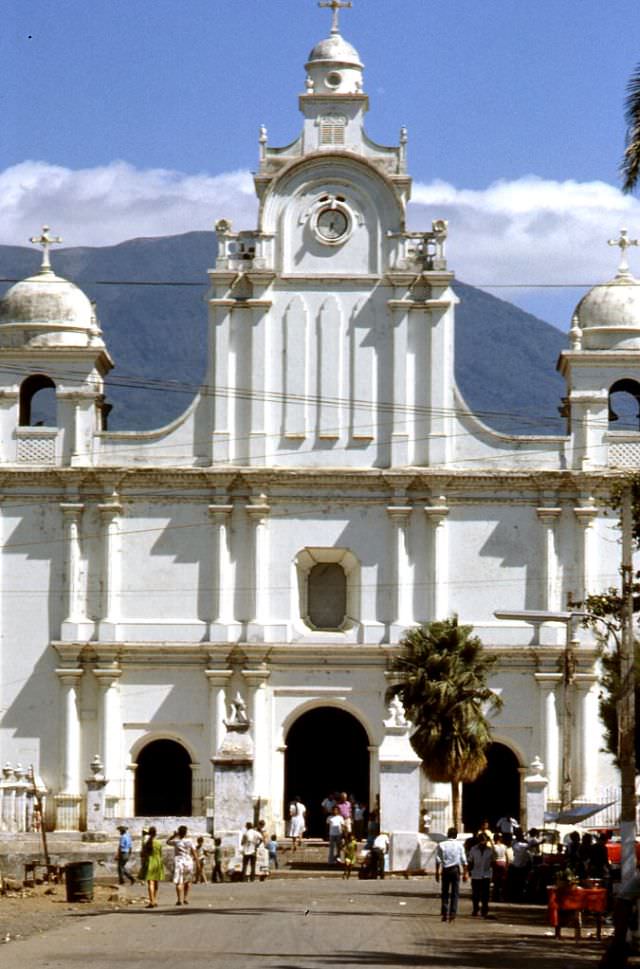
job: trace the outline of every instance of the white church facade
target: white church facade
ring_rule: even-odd
[[[381,810],[383,828],[417,832],[422,802],[439,828],[447,822],[449,791],[419,778],[402,723],[385,705],[390,663],[405,628],[457,614],[498,658],[491,684],[504,700],[495,720],[492,782],[468,794],[467,815],[524,812],[526,776],[537,757],[542,761],[550,807],[560,803],[563,767],[570,772],[571,802],[595,801],[617,775],[602,748],[595,643],[586,631],[576,633],[575,668],[567,677],[564,626],[497,621],[494,610],[556,610],[619,581],[619,551],[615,521],[606,504],[611,479],[640,462],[640,433],[614,431],[609,419],[610,395],[618,390],[640,399],[640,285],[623,265],[614,280],[589,292],[579,305],[559,366],[567,385],[567,435],[519,438],[493,432],[470,412],[454,380],[455,297],[445,251],[448,226],[436,217],[429,231],[408,232],[405,213],[411,191],[405,130],[394,148],[377,145],[364,132],[368,101],[360,56],[340,34],[335,4],[332,31],[310,54],[300,103],[302,134],[286,148],[272,147],[261,130],[257,228],[239,232],[220,218],[210,274],[208,369],[201,391],[178,421],[151,433],[103,430],[105,379],[113,365],[93,305],[75,285],[57,276],[49,264],[50,237],[43,233],[44,263],[40,273],[14,285],[0,301],[0,629],[0,760],[7,764],[0,791],[15,790],[15,764],[33,764],[46,793],[52,827],[85,828],[88,766],[97,753],[104,769],[107,818],[198,816],[229,814],[229,769],[235,778],[238,821],[255,809],[283,834],[288,798],[299,793],[311,812],[330,789],[344,789]],[[33,426],[34,405],[41,394],[56,395],[53,426]],[[572,718],[563,715],[569,690]]]

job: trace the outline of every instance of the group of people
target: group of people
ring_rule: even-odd
[[[266,831],[266,823],[263,819],[254,824],[250,821],[246,822],[245,829],[241,838],[241,853],[242,857],[241,876],[243,881],[249,880],[254,881],[257,873],[260,879],[264,880],[272,868],[278,869],[277,840],[275,833],[268,837]]]
[[[441,883],[441,913],[443,921],[455,921],[458,907],[460,881],[471,878],[472,916],[489,917],[490,898],[495,902],[539,901],[540,892],[544,895],[546,887],[537,876],[550,873],[540,864],[541,834],[535,827],[525,833],[514,818],[505,817],[498,820],[492,832],[487,821],[483,821],[475,834],[464,842],[459,841],[457,828],[450,828],[446,839],[438,844],[436,851],[436,880]],[[569,835],[568,844],[555,846],[554,851],[556,864],[569,870],[576,880],[586,878],[597,879],[606,888],[610,875],[606,844],[609,837],[604,833],[595,838],[588,833],[581,835],[575,830]]]
[[[137,880],[145,882],[147,886],[149,908],[155,908],[158,904],[158,890],[160,882],[165,880],[165,870],[163,854],[164,843],[172,846],[174,853],[174,867],[173,880],[176,890],[176,906],[189,905],[189,893],[192,882],[206,882],[205,865],[207,853],[204,847],[204,837],[199,836],[195,843],[188,836],[188,829],[183,824],[164,841],[159,838],[155,826],[144,829]],[[133,885],[137,879],[129,872],[127,867],[131,859],[132,849],[132,840],[126,825],[122,825],[118,827],[119,839],[116,858],[117,862],[119,884],[124,884],[126,878]],[[222,881],[222,843],[220,838],[214,838],[212,882]]]

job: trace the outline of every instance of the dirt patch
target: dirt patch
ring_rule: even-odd
[[[0,895],[0,945],[22,940],[31,936],[44,933],[61,924],[66,919],[93,913],[116,911],[126,906],[144,907],[146,900],[146,891],[142,885],[124,891],[117,885],[95,885],[93,902],[67,902],[65,885],[49,886],[45,884]]]

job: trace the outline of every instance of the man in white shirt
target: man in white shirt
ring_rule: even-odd
[[[250,868],[250,880],[255,881],[257,849],[263,840],[259,831],[255,828],[251,822],[247,822],[241,839],[242,861],[242,879],[244,882],[247,878],[247,868]]]
[[[385,869],[385,857],[389,850],[389,836],[382,831],[374,840],[371,850],[373,877],[384,879]]]
[[[447,839],[439,843],[436,850],[436,867],[435,878],[438,883],[441,879],[441,916],[443,921],[453,922],[457,914],[461,875],[465,882],[468,876],[467,858],[463,844],[457,840],[458,833],[456,827],[449,827],[447,834]]]

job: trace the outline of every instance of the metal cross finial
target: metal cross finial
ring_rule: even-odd
[[[43,250],[43,258],[41,266],[41,271],[51,270],[51,266],[49,253],[52,245],[62,243],[62,238],[58,236],[54,237],[49,235],[49,226],[42,226],[42,233],[40,237],[31,237],[29,241],[34,244],[42,246]]]
[[[638,246],[640,241],[636,239],[630,239],[626,228],[620,229],[620,238],[616,240],[609,240],[607,244],[620,248],[621,252],[621,260],[618,269],[618,273],[625,273],[629,271],[629,266],[627,258],[627,249],[633,246]]]
[[[332,9],[332,21],[331,34],[339,34],[339,11],[342,9],[352,8],[352,4],[351,0],[347,2],[342,2],[342,0],[322,0],[318,4],[319,7]]]

